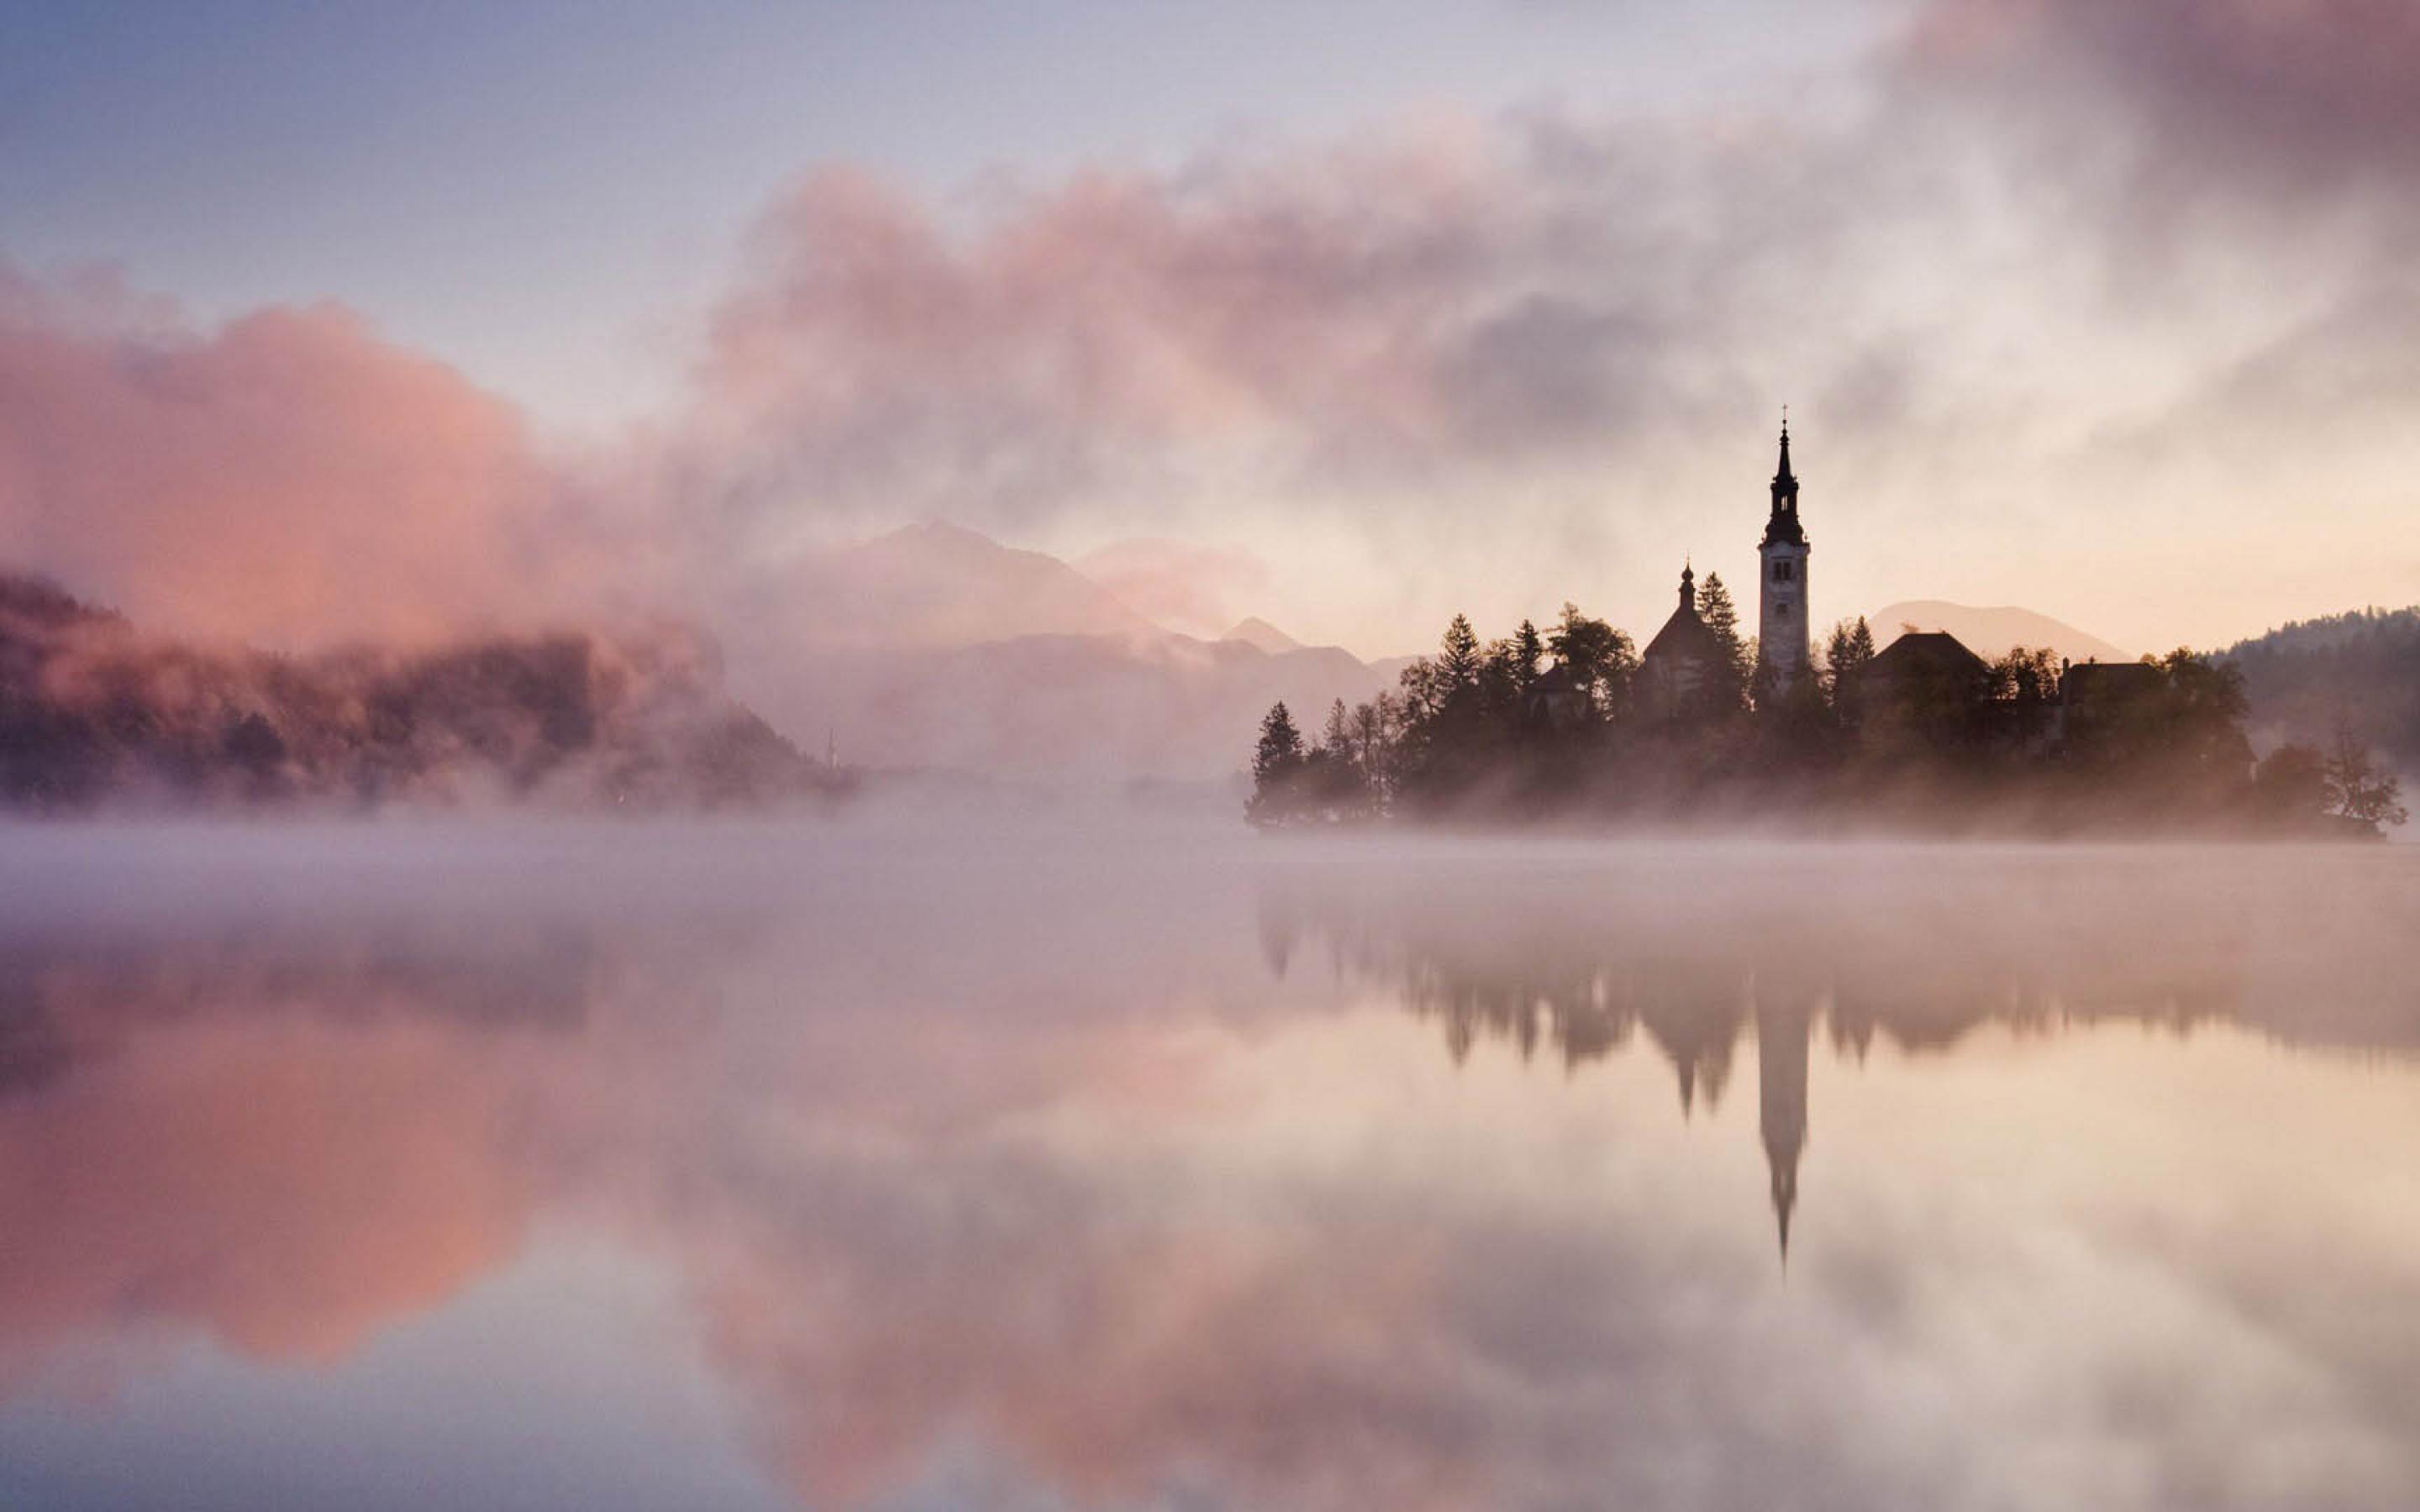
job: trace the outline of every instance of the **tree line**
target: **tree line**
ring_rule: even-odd
[[[1864,618],[1838,623],[1823,640],[1809,675],[1779,687],[1764,668],[1718,573],[1707,575],[1694,601],[1712,652],[1685,687],[1648,690],[1633,637],[1570,603],[1547,630],[1526,619],[1507,637],[1482,642],[1466,615],[1455,614],[1434,653],[1406,666],[1394,687],[1355,706],[1337,700],[1313,733],[1280,702],[1262,719],[1246,816],[1260,826],[1355,824],[1385,819],[1751,816],[2056,829],[2161,827],[2202,823],[2280,833],[2376,833],[2405,819],[2397,780],[2345,722],[2321,743],[2287,743],[2256,763],[2246,732],[2243,678],[2235,666],[2182,649],[2124,670],[2108,697],[2071,704],[2065,695],[2071,671],[2049,649],[2018,647],[1976,667],[1880,674],[1876,636]]]
[[[113,807],[307,807],[343,810],[396,801],[419,804],[531,802],[566,808],[685,809],[825,797],[845,787],[724,691],[718,656],[704,639],[669,631],[615,640],[582,632],[477,639],[409,650],[364,646],[287,656],[238,647],[200,646],[141,632],[116,612],[85,604],[46,580],[0,571],[0,808],[67,813]]]

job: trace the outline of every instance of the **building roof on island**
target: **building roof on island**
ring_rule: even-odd
[[[1678,608],[1643,652],[1643,660],[1661,660],[1675,657],[1714,660],[1721,652],[1713,632],[1699,617],[1696,605],[1693,569],[1685,564],[1680,580]]]
[[[2090,661],[2068,664],[2063,668],[2060,686],[2062,699],[2071,704],[2086,700],[2125,699],[2164,683],[2164,673],[2161,668],[2146,661],[2107,662]]]
[[[1947,632],[1918,632],[1904,633],[1861,668],[1861,676],[1891,679],[1939,674],[1981,675],[1990,672],[1988,663]]]

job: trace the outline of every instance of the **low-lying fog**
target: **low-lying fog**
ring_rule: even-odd
[[[501,1505],[541,1507],[2406,1507],[2420,1500],[2420,852],[2409,847],[1844,845],[1431,837],[1275,840],[1175,815],[891,813],[817,823],[15,826],[0,848],[0,1505],[58,1508]]]

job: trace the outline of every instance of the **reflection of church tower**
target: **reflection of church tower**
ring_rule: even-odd
[[[1798,517],[1798,482],[1792,470],[1789,435],[1785,419],[1780,440],[1779,465],[1772,483],[1771,513],[1760,551],[1761,564],[1759,633],[1759,665],[1776,691],[1785,690],[1808,671],[1811,627],[1808,619],[1807,573],[1809,547]]]
[[[1801,998],[1796,1007],[1760,1006],[1757,1013],[1761,1105],[1761,1132],[1769,1165],[1772,1200],[1777,1224],[1781,1256],[1787,1259],[1791,1218],[1796,1198],[1798,1163],[1806,1142],[1808,1058],[1812,1026],[1812,1011]]]

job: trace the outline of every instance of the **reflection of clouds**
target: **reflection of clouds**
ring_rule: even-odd
[[[0,1103],[0,1210],[8,1213],[8,1242],[0,1247],[0,1363],[88,1327],[197,1324],[248,1353],[317,1361],[345,1354],[380,1322],[439,1302],[511,1253],[532,1201],[530,1175],[501,1159],[502,1080],[445,1030],[427,1026],[215,1025],[157,1026],[110,1060],[41,1095]]]
[[[0,1202],[32,1237],[0,1248],[0,1360],[115,1331],[192,1327],[271,1360],[327,1360],[495,1268],[548,1216],[612,1233],[680,1273],[757,1452],[813,1504],[888,1504],[973,1457],[999,1486],[1069,1504],[1810,1506],[2404,1504],[2420,1473],[2399,1426],[2420,1290],[2408,1074],[2267,1051],[2261,1037],[2400,1048],[2414,1031],[2391,986],[2412,945],[2381,926],[2409,891],[2366,858],[2197,850],[2191,868],[2082,853],[1557,852],[1509,857],[1386,848],[1172,864],[1124,856],[736,860],[658,869],[599,860],[580,882],[432,902],[421,884],[316,904],[279,893],[251,933],[222,926],[262,902],[127,910],[93,935],[17,933],[0,951],[0,1020],[38,1011],[61,1067],[0,1097]],[[1798,1181],[1787,1273],[1773,1253],[1784,1163]],[[2193,1035],[2046,1031],[2114,1017]],[[1475,1054],[1440,1055],[1435,1023],[1463,1026]],[[1689,1122],[1673,1108],[1675,1067],[1695,1089]],[[1496,1035],[1563,1069],[1479,1048]]]
[[[13,1375],[83,1332],[116,1329],[164,1337],[193,1328],[259,1358],[325,1362],[349,1354],[380,1327],[443,1302],[512,1256],[570,1147],[587,1129],[557,1080],[588,1011],[627,993],[628,956],[609,959],[597,925],[555,908],[504,917],[471,900],[341,899],[308,873],[253,875],[194,892],[168,860],[101,896],[84,889],[108,868],[67,869],[0,930],[0,1208],[9,1214],[9,1243],[0,1246],[0,1356]]]
[[[1261,1110],[1153,1140],[1116,1120],[1046,1149],[1003,1133],[982,1148],[887,1164],[843,1150],[794,1150],[727,1190],[738,1217],[706,1285],[720,1353],[761,1419],[760,1437],[809,1490],[849,1503],[907,1479],[934,1443],[972,1437],[1080,1504],[1146,1502],[1187,1486],[1213,1505],[2158,1505],[2390,1504],[2419,1474],[2376,1373],[2400,1356],[2397,1341],[2351,1333],[2375,1299],[2419,1281],[2400,1245],[2359,1246],[2328,1269],[2325,1292],[2272,1272],[2317,1318],[2242,1310],[2223,1233],[2203,1251],[2146,1250],[2131,1226],[2169,1196],[2130,1183],[2195,1152],[2189,1119],[2174,1122],[2112,1180],[2093,1174],[2107,1146],[2144,1135],[2119,1100],[2141,1065],[2175,1054],[2157,1042],[2040,1061],[2016,1077],[2017,1132],[1957,1126],[1965,1092],[1901,1084],[1931,1153],[1903,1173],[1888,1164],[1910,1126],[1828,1129],[1825,1221],[1784,1284],[1724,1216],[1738,1203],[1652,1134],[1668,1111],[1596,1102],[1578,1082],[1541,1113],[1533,1077],[1501,1063],[1463,1074],[1489,1081],[1484,1128],[1438,1117],[1456,1075],[1439,1063],[1421,1098],[1347,1108],[1358,1133],[1311,1150],[1259,1128],[1327,1083],[1322,1036],[1369,1050],[1384,1025],[1357,1020],[1234,1051],[1226,1071],[1269,1091]],[[2345,1172],[2306,1170],[2293,1193],[2219,1149],[2199,1180],[2217,1204],[2291,1228],[2343,1198]],[[2009,1190],[1993,1182],[2009,1137],[2040,1143],[2050,1113],[2084,1149],[2035,1151],[2047,1171]],[[2304,1061],[2287,1105],[2333,1088],[2341,1070]],[[2273,1060],[2227,1036],[2206,1047],[2264,1075]],[[1599,1158],[1534,1179],[1566,1140],[1590,1143]],[[2070,1111],[2063,1082],[2081,1071],[2087,1101]],[[1611,1076],[1626,1101],[1650,1088],[1637,1075]]]

